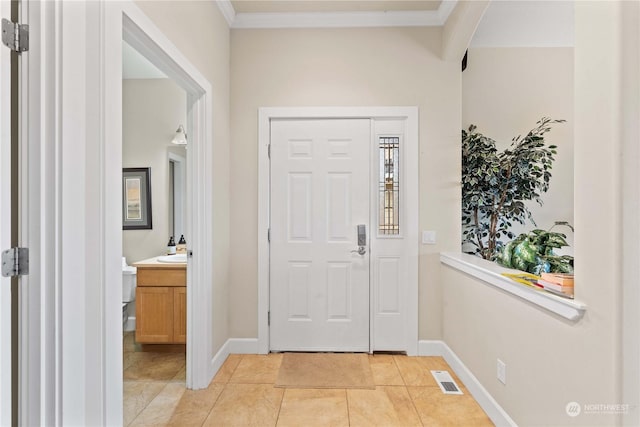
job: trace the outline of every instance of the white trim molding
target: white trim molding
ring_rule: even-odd
[[[518,273],[519,271],[505,268],[493,263],[472,255],[461,253],[441,253],[440,257],[441,263],[468,274],[481,280],[487,284],[502,290],[572,321],[578,321],[584,314],[587,308],[585,304],[578,301],[560,297],[541,290],[537,290],[515,282],[501,274],[504,273]]]
[[[427,26],[441,26],[445,24],[449,16],[457,4],[457,0],[446,0],[442,2],[437,10],[391,11],[326,12],[292,12],[270,13],[236,13],[229,0],[220,0],[216,2],[220,10],[230,27],[234,29],[281,28],[346,28],[369,27],[404,27]]]
[[[442,356],[454,372],[460,379],[471,394],[496,426],[518,426],[515,422],[503,408],[498,403],[464,364],[461,360],[448,346],[445,342],[436,340],[420,340],[418,348],[418,356]]]
[[[229,338],[214,356],[211,360],[209,368],[213,378],[216,375],[230,354],[259,354],[258,347],[258,339],[252,338]]]
[[[411,242],[411,235],[415,236],[415,246],[406,249],[410,260],[408,273],[406,326],[404,330],[406,341],[405,351],[411,356],[417,354],[418,332],[418,210],[417,204],[418,182],[418,107],[273,107],[275,108],[259,108],[258,139],[258,315],[258,353],[266,355],[269,351],[269,327],[268,322],[269,300],[269,273],[270,255],[267,235],[270,223],[270,160],[268,156],[268,146],[270,142],[270,120],[275,119],[330,119],[341,118],[345,119],[362,118],[375,120],[384,119],[399,119],[406,120],[406,132],[405,139],[407,147],[408,158],[416,159],[416,163],[408,167],[406,172],[407,188],[407,213],[407,233]]]
[[[214,3],[216,3],[221,12],[223,16],[227,22],[230,28],[232,27],[236,17],[236,13],[230,0],[218,0]]]
[[[121,218],[122,168],[122,52],[123,39],[187,92],[187,128],[190,138],[187,154],[187,204],[190,208],[187,220],[187,233],[194,256],[188,260],[187,284],[190,290],[187,294],[187,361],[186,384],[188,388],[207,388],[213,374],[209,362],[213,353],[212,290],[212,215],[213,126],[212,85],[132,0],[120,2],[86,2],[86,8],[96,12],[96,18],[80,27],[65,25],[62,29],[70,33],[63,46],[78,44],[72,40],[86,40],[78,51],[69,51],[62,59],[63,82],[69,81],[70,94],[92,102],[87,107],[83,104],[75,109],[63,109],[58,115],[69,121],[68,128],[76,133],[63,141],[78,141],[63,151],[69,154],[60,160],[60,170],[70,173],[76,169],[83,173],[77,177],[63,178],[60,193],[68,195],[61,205],[70,213],[67,223],[62,223],[62,236],[78,229],[80,239],[88,229],[86,242],[62,241],[61,248],[63,259],[62,293],[64,300],[55,302],[64,319],[68,315],[72,333],[63,328],[63,336],[74,336],[73,340],[62,340],[62,371],[74,381],[61,388],[62,416],[53,424],[82,424],[113,425],[122,424],[122,335],[121,290],[122,222]],[[95,251],[89,264],[78,257],[78,252]],[[87,83],[83,90],[76,89],[73,83],[86,75]],[[72,10],[84,2],[56,2]],[[69,16],[69,21],[85,22],[85,13]],[[80,227],[77,219],[88,207],[91,211]],[[87,62],[75,67],[78,53],[84,53]],[[88,139],[83,129],[91,129],[98,136]],[[96,387],[85,378],[86,372],[95,378]],[[91,148],[92,156],[84,156],[84,147]],[[67,307],[86,307],[80,311],[61,308]],[[86,187],[74,191],[75,187],[86,181]],[[88,279],[74,278],[80,272]],[[85,411],[96,418],[84,418]],[[63,271],[72,272],[72,276],[65,276]]]

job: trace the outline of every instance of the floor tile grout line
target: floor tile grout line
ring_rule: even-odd
[[[395,355],[392,355],[392,359],[397,370],[402,380],[405,387],[407,386],[407,382],[404,377],[397,363]]]
[[[407,382],[402,374],[402,372],[399,367],[396,360],[395,356],[393,356],[393,361],[399,374],[403,381],[405,390],[411,401],[411,403],[417,415],[421,425],[424,426],[424,423],[421,417],[413,397],[409,391],[408,387]]]
[[[226,382],[228,384],[235,374],[238,368],[244,359],[246,355],[240,354],[240,359],[233,369],[232,373],[231,374]],[[227,355],[227,359],[228,361],[228,357]]]
[[[214,401],[210,409],[207,413],[202,422],[201,427],[205,424],[215,407],[226,388],[228,384],[221,384],[222,388],[214,400]],[[208,385],[211,386],[211,383]]]
[[[413,397],[409,391],[408,388],[408,386],[405,386],[405,390],[411,401],[413,407],[417,416],[418,416],[418,421],[419,419],[421,425],[424,427],[425,425],[419,412]]]
[[[347,389],[344,389],[346,405],[347,405],[347,417],[348,425],[351,426],[351,417],[349,405],[349,398],[348,394]]]
[[[216,383],[222,385],[222,389],[215,399],[211,408],[208,412],[201,425],[201,427],[204,425],[214,409],[220,398],[229,384],[230,384],[230,380],[235,372],[245,356],[239,353],[240,359],[233,369],[233,370],[226,381],[222,383]],[[208,386],[211,386],[216,375],[214,375]],[[226,357],[224,364],[228,359],[231,354]]]
[[[276,418],[274,426],[275,427],[278,425],[279,419],[282,409],[282,407],[287,389],[285,388],[282,394],[282,398],[280,399],[280,403],[278,408],[278,412]],[[275,388],[275,384],[273,384],[273,388]]]
[[[279,419],[287,388],[284,388],[278,409],[278,414],[277,414],[275,423],[274,427],[276,427],[278,424]],[[276,379],[270,384],[275,390],[275,381],[276,383],[278,377],[276,373]],[[282,365],[282,359],[277,369],[278,373]]]

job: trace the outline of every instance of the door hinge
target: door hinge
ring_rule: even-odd
[[[267,239],[268,237],[268,243],[270,243],[270,228],[268,228]]]
[[[269,144],[268,147],[268,156],[270,160],[271,157],[271,144]]]
[[[29,50],[29,25],[23,24],[15,23],[3,18],[2,21],[2,43],[14,51],[20,53]]]
[[[268,326],[270,326],[270,311],[268,311]]]
[[[16,247],[9,249],[2,252],[2,277],[13,277],[23,275],[27,275],[29,272],[29,248],[19,248]]]

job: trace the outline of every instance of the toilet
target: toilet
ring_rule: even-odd
[[[122,302],[123,330],[126,330],[128,316],[129,308],[130,303],[134,302],[136,291],[136,278],[137,268],[127,265],[125,256],[122,259]]]

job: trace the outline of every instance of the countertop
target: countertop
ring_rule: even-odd
[[[168,269],[186,269],[187,265],[186,263],[164,263],[157,260],[158,257],[155,257],[139,261],[132,264],[133,267],[140,268]]]

